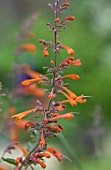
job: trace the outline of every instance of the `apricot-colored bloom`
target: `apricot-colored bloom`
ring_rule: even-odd
[[[45,44],[43,47],[43,56],[47,57],[49,54],[47,50],[47,46]]]
[[[23,117],[24,117],[37,110],[38,109],[33,108],[35,109],[28,110],[15,115],[10,118],[12,118],[16,119],[17,123],[19,123]]]
[[[70,64],[74,59],[75,58],[71,56],[71,57],[66,58],[60,65],[61,66],[69,66]]]
[[[19,124],[17,122],[16,124],[17,128],[20,128],[25,129],[25,125],[27,124],[27,120],[21,120]]]
[[[88,100],[82,98],[85,96],[83,95],[79,96],[76,98],[77,103],[78,102],[80,103],[84,103]]]
[[[62,104],[66,103],[70,103],[72,105],[70,106],[74,106],[73,107],[77,105],[76,101],[74,100],[76,99],[71,98],[69,95],[63,92],[60,92],[69,100],[65,100],[61,102]]]
[[[36,157],[40,158],[44,157],[49,159],[51,157],[49,153],[44,153],[46,152],[42,153],[34,153],[34,157]]]
[[[21,157],[17,157],[15,161],[18,165],[19,164],[21,159]]]
[[[75,99],[77,96],[73,93],[75,92],[73,92],[67,88],[63,86],[61,87],[68,93],[71,98]]]
[[[64,2],[63,5],[63,6],[68,7],[69,5],[69,3],[68,2]]]
[[[33,54],[35,53],[36,47],[34,44],[30,43],[27,43],[20,46],[21,51],[22,50],[27,51]]]
[[[60,22],[60,18],[56,18],[54,21],[54,23]]]
[[[44,170],[46,168],[46,164],[42,161],[38,159],[35,161],[40,164],[40,165]]]
[[[68,113],[62,115],[59,115],[55,117],[53,117],[50,119],[51,121],[53,120],[62,119],[60,118],[65,119],[69,120],[74,118],[74,116],[72,112]]]
[[[43,130],[41,132],[41,138],[40,143],[39,143],[41,147],[45,147],[46,146],[46,142],[45,142]]]
[[[78,60],[72,61],[69,63],[72,65],[80,66],[81,64],[80,59],[76,59]]]
[[[61,125],[57,124],[53,126],[49,126],[45,127],[55,132],[59,132],[63,131],[63,129]]]
[[[39,41],[40,43],[44,43],[45,40],[41,39]]]
[[[28,151],[24,148],[18,145],[14,145],[14,147],[19,149],[24,153],[22,154],[26,157],[28,155]]]
[[[83,99],[84,98],[84,95],[78,96],[78,97],[73,92],[66,88],[66,87],[62,87],[68,94],[67,94],[61,91],[61,92],[68,100],[64,100],[64,101],[62,101],[61,103],[68,103],[69,102],[72,106],[76,106],[77,105],[77,101],[78,103],[85,103],[86,102],[86,99]],[[69,94],[69,95],[68,95]]]
[[[25,130],[29,130],[27,129],[30,128],[30,127],[36,125],[32,122],[27,122],[25,125]]]
[[[48,122],[47,115],[46,113],[45,113],[43,122],[45,126]]]
[[[75,17],[74,16],[70,16],[64,19],[66,20],[70,20],[71,21],[75,20]]]
[[[54,113],[53,112],[52,117],[55,117],[59,115],[58,113]]]
[[[61,93],[69,100],[65,100],[60,103],[68,103],[69,102],[72,106],[76,106],[78,101],[80,103],[85,103],[86,101],[87,100],[82,98],[84,98],[84,95],[83,95],[77,97],[73,92],[66,88],[67,87],[62,86],[62,87],[68,94],[65,93],[61,91]]]
[[[71,48],[67,46],[62,46],[60,47],[67,50],[65,51],[67,51],[69,55],[73,55],[74,54],[74,50]]]
[[[54,90],[53,87],[49,95],[48,96],[49,99],[53,99],[55,97],[54,92]]]
[[[62,78],[69,78],[74,80],[78,80],[80,77],[78,75],[74,74],[70,74],[68,75],[62,76]]]
[[[62,110],[63,112],[63,107],[61,106],[56,106],[56,109],[61,112]]]
[[[38,79],[34,79],[24,80],[22,83],[23,86],[27,86],[33,83],[35,83],[43,80],[40,78],[36,78]]]
[[[65,156],[63,154],[56,152],[58,151],[54,148],[47,148],[46,151],[50,152],[52,154],[57,158],[60,163],[61,159],[62,158]]]

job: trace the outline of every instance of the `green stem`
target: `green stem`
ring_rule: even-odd
[[[54,89],[55,83],[54,82],[56,73],[55,72],[56,68],[57,54],[57,35],[56,22],[54,25],[54,71],[52,81],[51,91],[53,87]],[[52,100],[53,99],[49,99],[48,104],[47,110],[49,111],[50,109],[51,104]],[[55,13],[55,20],[57,17],[57,10]]]

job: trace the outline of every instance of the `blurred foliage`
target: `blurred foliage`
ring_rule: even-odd
[[[80,80],[76,82],[68,81],[71,85],[71,90],[76,91],[78,95],[82,93],[86,95],[91,96],[84,105],[78,105],[75,109],[67,107],[66,111],[71,110],[75,111],[80,112],[80,116],[76,115],[74,121],[67,125],[64,120],[64,128],[69,140],[72,144],[73,147],[77,146],[78,153],[85,145],[87,150],[88,141],[92,147],[92,153],[93,151],[93,143],[91,143],[85,138],[84,138],[87,131],[92,125],[93,118],[91,117],[96,105],[100,104],[101,110],[101,114],[103,118],[102,123],[106,128],[110,127],[111,111],[111,103],[110,105],[111,97],[110,91],[111,79],[111,40],[111,7],[111,0],[97,0],[90,1],[86,0],[80,1],[82,0],[69,0],[70,4],[71,4],[70,9],[68,12],[62,15],[62,18],[72,14],[77,18],[73,23],[69,23],[66,30],[63,30],[60,34],[60,41],[65,45],[72,47],[75,51],[75,59],[80,58],[82,62],[82,66],[78,68],[79,67],[73,67],[69,70],[66,70],[65,73],[76,73],[80,75]],[[19,62],[20,64],[26,61],[31,64],[32,68],[37,68],[37,71],[46,73],[42,68],[44,66],[44,62],[47,67],[52,56],[50,50],[50,56],[45,59],[42,55],[42,47],[38,41],[39,39],[52,40],[53,42],[53,37],[52,33],[48,31],[47,26],[45,26],[47,22],[51,22],[53,19],[52,13],[46,5],[50,2],[53,2],[53,0],[26,0],[16,0],[16,2],[13,0],[9,2],[8,0],[1,0],[0,3],[0,24],[1,22],[0,31],[0,80],[3,84],[4,89],[8,90],[7,89],[11,87],[10,83],[11,75],[11,69],[14,59],[14,50],[20,44],[16,41],[15,36],[20,30],[21,23],[35,11],[38,13],[38,17],[34,26],[32,29],[36,36],[32,41],[37,45],[37,54],[33,56],[28,55],[20,56]],[[66,55],[66,52],[61,50],[61,52],[58,56],[58,63],[63,60]],[[22,102],[21,104],[21,108],[24,107]],[[88,170],[93,169],[88,166]],[[71,133],[73,128],[73,134]],[[105,167],[104,169],[109,169]],[[80,144],[81,148],[79,149]],[[81,144],[81,140],[83,144]],[[79,144],[78,146],[75,144]],[[86,164],[88,164],[88,160]]]

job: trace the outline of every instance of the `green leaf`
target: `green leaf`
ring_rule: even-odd
[[[17,162],[16,164],[15,159],[9,158],[2,158],[2,160],[13,165],[17,165]]]

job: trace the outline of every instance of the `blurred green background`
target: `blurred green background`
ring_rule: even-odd
[[[60,16],[61,20],[67,16],[72,15],[76,18],[74,22],[68,23],[67,28],[60,33],[60,40],[65,45],[72,47],[75,51],[75,59],[81,58],[82,67],[71,67],[71,69],[65,71],[65,73],[74,73],[80,75],[80,80],[75,82],[69,81],[71,85],[70,89],[79,95],[84,94],[87,96],[91,96],[84,105],[79,105],[75,108],[67,107],[67,111],[71,110],[79,112],[81,115],[76,115],[74,120],[70,122],[64,121],[62,122],[64,127],[64,133],[69,143],[75,151],[78,156],[77,161],[75,160],[74,152],[67,151],[72,148],[67,148],[60,142],[58,147],[62,148],[63,152],[70,157],[71,153],[74,159],[72,164],[65,160],[61,165],[61,169],[79,169],[77,162],[80,161],[84,170],[110,170],[111,144],[111,137],[110,133],[111,123],[111,89],[111,32],[111,0],[81,0],[69,0],[70,4],[69,10]],[[46,23],[53,21],[53,14],[47,4],[55,1],[53,0],[1,0],[0,3],[0,81],[2,82],[4,91],[10,90],[11,86],[11,71],[14,58],[14,50],[20,43],[16,41],[16,34],[20,32],[20,28],[25,19],[29,17],[33,12],[37,12],[38,17],[32,29],[36,36],[31,42],[37,44],[37,54],[33,56],[28,54],[28,57],[20,58],[20,63],[27,61],[33,68],[37,68],[37,71],[46,73],[41,68],[45,65],[49,65],[49,61],[51,60],[51,56],[44,58],[42,55],[42,46],[38,43],[38,39],[53,40],[53,33],[48,31]],[[63,50],[58,57],[58,63],[63,60],[66,54]],[[56,145],[58,142],[54,140]],[[6,105],[5,98],[4,101]]]

